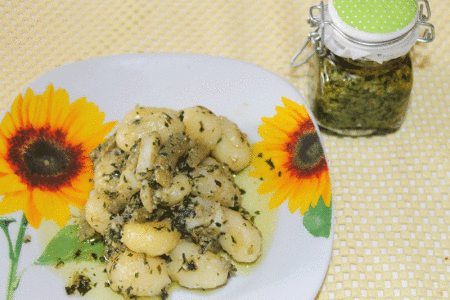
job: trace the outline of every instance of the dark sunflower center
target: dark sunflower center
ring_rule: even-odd
[[[67,134],[60,130],[54,130],[48,127],[43,127],[37,129],[30,127],[19,131],[13,136],[9,140],[7,159],[17,175],[30,187],[34,188],[38,187],[42,190],[48,190],[55,191],[62,187],[71,185],[71,180],[77,177],[84,168],[86,158],[83,148],[78,144],[74,145],[66,142]]]
[[[323,149],[318,136],[316,132],[303,135],[298,139],[295,149],[295,163],[299,166],[310,168],[315,166],[322,159],[324,154]]]
[[[32,174],[42,175],[46,176],[51,175],[55,175],[61,172],[66,168],[69,163],[69,158],[66,152],[54,145],[50,142],[42,139],[36,141],[29,146],[24,154],[24,158],[25,162],[29,169]]]

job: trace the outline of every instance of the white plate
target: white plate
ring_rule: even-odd
[[[260,140],[257,130],[263,116],[270,117],[276,114],[275,105],[282,105],[281,98],[283,96],[299,103],[304,103],[302,97],[288,82],[276,75],[262,68],[236,60],[200,55],[172,54],[131,54],[91,59],[56,68],[29,84],[36,94],[42,94],[51,82],[56,89],[61,88],[67,90],[72,101],[82,97],[97,104],[101,111],[105,111],[107,121],[120,119],[138,103],[145,106],[162,106],[179,109],[195,105],[203,105],[218,114],[224,115],[236,123],[248,135],[251,142],[256,142]],[[291,214],[285,202],[279,209],[275,232],[271,241],[264,250],[265,254],[262,261],[251,275],[232,277],[225,287],[206,293],[198,293],[180,289],[171,290],[169,299],[310,299],[314,299],[320,289],[328,267],[332,248],[334,224],[329,238],[315,238],[303,227],[301,214],[297,213]],[[32,299],[89,299],[88,294],[83,298],[76,296],[67,296],[64,289],[64,279],[50,267],[31,266],[26,269],[15,295],[15,300]],[[19,271],[32,264],[42,252],[42,245],[35,241],[40,240],[40,230],[36,231],[29,227],[26,232],[32,236],[32,242],[23,246],[19,267]],[[8,270],[9,263],[6,244],[0,232],[0,270]],[[4,293],[6,282],[6,271],[0,277],[0,295]],[[17,224],[11,224],[10,231],[12,236],[16,236]],[[12,215],[20,220],[21,213]]]

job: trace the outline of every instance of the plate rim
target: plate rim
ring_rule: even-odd
[[[249,62],[238,59],[226,57],[205,54],[183,53],[128,53],[124,54],[117,54],[106,56],[95,57],[73,62],[59,66],[45,73],[30,81],[21,92],[23,95],[27,89],[39,80],[51,75],[56,70],[70,69],[72,67],[77,65],[88,64],[88,65],[92,62],[106,62],[111,60],[113,61],[119,59],[137,59],[142,58],[151,59],[171,57],[173,58],[184,59],[186,58],[196,60],[214,60],[224,62],[231,62],[234,64],[239,64],[249,68],[257,69],[261,72],[266,74],[291,87],[298,95],[302,99],[302,103],[306,108],[311,118],[318,133],[323,149],[325,150],[324,140],[318,125],[305,100],[298,90],[290,83],[285,79],[279,75],[258,65],[253,64]],[[330,265],[332,254],[334,236],[334,232],[336,220],[335,211],[335,203],[332,201],[332,211],[330,235],[327,239],[329,248],[327,252],[329,253],[327,261],[328,261],[327,267],[322,270],[320,277],[323,279],[318,286],[315,295],[319,293],[325,279]],[[328,169],[330,169],[330,162],[326,150],[324,153]],[[334,195],[333,182],[329,171],[330,182],[332,194],[332,200]],[[3,113],[9,112],[12,102],[5,108]],[[71,99],[72,101],[76,99]]]

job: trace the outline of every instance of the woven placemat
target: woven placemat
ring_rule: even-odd
[[[436,40],[430,44],[416,46],[413,51],[415,80],[411,106],[406,120],[400,131],[384,137],[360,138],[340,138],[324,135],[324,141],[330,165],[336,211],[335,239],[329,269],[317,299],[448,299],[450,288],[450,221],[450,164],[449,160],[450,130],[449,108],[450,94],[449,80],[450,72],[449,42],[448,9],[450,1],[431,2],[432,22],[436,28]],[[234,58],[261,66],[281,76],[291,83],[303,94],[307,93],[304,69],[292,69],[289,65],[290,59],[303,43],[310,29],[306,22],[309,8],[320,1],[221,1],[135,1],[131,0],[87,1],[54,1],[46,0],[33,3],[29,1],[0,1],[0,54],[2,58],[0,66],[0,109],[4,109],[27,84],[53,68],[73,62],[95,57],[126,53],[199,53]]]

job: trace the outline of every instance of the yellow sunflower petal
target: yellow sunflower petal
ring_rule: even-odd
[[[82,174],[81,174],[76,178],[72,180],[72,188],[80,193],[86,193],[91,191],[93,185],[91,181],[93,177],[93,175],[92,171],[86,168],[86,169],[82,171]]]
[[[287,136],[283,136],[284,134],[283,132],[283,135],[275,135],[269,136],[271,135],[265,135],[264,140],[269,143],[281,145],[281,144],[285,143],[288,137]]]
[[[73,126],[76,121],[77,123],[77,119],[82,118],[86,118],[86,116],[85,112],[89,112],[88,107],[87,103],[86,98],[80,98],[71,104],[70,107],[69,112],[66,117],[63,123],[62,127],[66,129],[70,129],[75,126]]]
[[[252,156],[254,160],[263,160],[267,159],[268,155],[268,152],[266,148],[267,143],[264,143],[264,141],[256,143],[252,147]]]
[[[309,115],[304,105],[301,105],[291,100],[284,97],[282,97],[282,101],[285,106],[287,111],[291,113],[291,114],[295,119],[299,121],[303,121],[309,118]]]
[[[317,204],[320,198],[320,197],[323,193],[325,187],[327,183],[326,180],[322,180],[324,179],[320,177],[317,181],[318,181],[318,184],[317,188],[316,193],[313,197],[314,200],[312,201],[311,205],[313,208],[316,207]]]
[[[307,202],[309,208],[310,201],[309,203],[308,200],[304,195],[304,190],[308,188],[308,182],[306,181],[301,181],[296,184],[289,198],[289,209],[291,213],[293,213],[298,209],[301,207],[304,202]]]
[[[56,128],[61,128],[70,110],[70,102],[68,93],[63,89],[59,89],[53,92],[53,86],[49,86],[49,87],[43,97],[47,97],[48,105],[48,122],[51,127]]]
[[[318,200],[317,195],[318,186],[319,182],[317,178],[313,178],[310,180],[305,182],[305,186],[303,194],[303,200],[300,205],[300,211],[301,215],[304,215],[311,205],[311,203]]]
[[[268,173],[270,172],[270,168],[265,160],[260,159],[256,159],[252,162],[252,166],[261,171],[261,172]]]
[[[9,112],[7,112],[4,117],[1,123],[0,124],[0,129],[4,137],[7,138],[7,139],[11,137],[15,134],[17,129],[14,123],[12,116]]]
[[[270,200],[268,205],[270,210],[277,208],[285,201],[286,201],[289,196],[289,194],[291,191],[291,187],[289,184],[285,184],[279,188],[272,196]]]
[[[267,150],[269,151],[271,160],[273,161],[276,167],[278,167],[287,163],[290,157],[290,154],[287,152],[277,148],[273,147],[268,147]]]
[[[332,192],[331,189],[331,185],[330,181],[329,174],[328,172],[324,172],[324,174],[322,174],[322,178],[319,180],[323,180],[325,183],[325,184],[322,191],[322,196],[324,203],[327,207],[330,207],[331,203],[331,196]]]
[[[248,176],[256,178],[265,178],[263,177],[267,174],[266,173],[259,169],[255,169],[251,171],[248,174]]]
[[[273,140],[267,139],[261,142],[261,147],[262,151],[259,152],[269,153],[268,152],[272,153],[272,151],[280,151],[285,152],[286,146],[286,140],[288,139],[283,140],[283,142],[273,142]]]
[[[302,115],[297,112],[298,111],[291,110],[285,107],[281,107],[279,105],[276,109],[278,114],[273,118],[275,118],[280,121],[282,120],[289,119],[296,124],[300,123],[305,119],[302,117],[298,117]],[[296,129],[297,128],[293,128],[292,131],[295,131]]]
[[[268,125],[263,125],[259,126],[258,131],[259,134],[264,140],[272,142],[282,142],[287,139],[287,135],[285,131],[278,130],[276,127],[274,130],[274,128]]]
[[[28,222],[33,228],[38,229],[41,224],[42,220],[42,215],[37,208],[35,202],[34,204],[33,196],[33,192],[27,191],[20,195],[25,198],[26,198],[26,205],[27,206],[22,209],[25,214],[26,217]]]
[[[102,125],[105,117],[104,113],[99,111],[98,107],[95,104],[86,102],[85,98],[81,98],[72,105],[80,107],[71,111],[67,117],[65,125],[71,124],[69,129],[68,127],[67,133],[68,139],[76,142],[83,143],[85,149],[89,152],[99,144],[104,142],[105,138],[104,137],[116,126],[117,122],[112,122]]]
[[[58,196],[56,193],[43,191],[39,189],[34,189],[33,194],[33,200],[38,210],[46,220],[53,219],[58,226],[62,227],[67,224],[67,223],[70,218],[70,211],[69,204]]]
[[[24,125],[25,126],[29,124],[30,124],[30,120],[29,116],[30,116],[29,112],[29,108],[32,104],[36,102],[36,97],[32,89],[30,88],[28,88],[23,99],[22,107],[21,109],[22,117],[22,121]]]
[[[84,192],[80,192],[74,189],[66,187],[65,187],[60,190],[61,195],[66,198],[66,201],[75,207],[81,209],[86,202],[89,196],[89,191],[88,193]]]
[[[267,163],[265,163],[265,159],[261,158],[254,158],[252,161],[252,165],[255,169],[267,171],[267,166],[266,168]]]
[[[0,202],[0,215],[9,214],[21,210],[23,211],[29,224],[34,228],[37,229],[41,223],[42,217],[34,205],[31,199],[31,193],[27,190],[7,194]]]
[[[254,162],[253,161],[252,165],[255,169],[250,172],[251,173],[251,177],[261,178],[259,177],[268,178],[273,178],[273,177],[278,175],[278,170],[276,169],[271,170],[271,169],[267,164],[266,162],[262,162],[259,160]]]
[[[11,106],[11,113],[13,121],[17,128],[18,128],[22,127],[23,123],[22,117],[23,113],[22,114],[23,106],[23,99],[21,94],[19,94],[14,101]]]
[[[0,174],[4,174],[13,173],[13,169],[12,171],[10,164],[6,161],[0,157]]]
[[[255,157],[257,157],[260,153],[264,151],[265,147],[264,149],[262,142],[258,142],[252,145],[252,155]]]
[[[118,122],[115,121],[107,123],[101,127],[95,135],[93,135],[85,140],[83,144],[87,152],[91,152],[97,146],[105,141],[105,136],[116,126]]]
[[[23,108],[27,113],[28,117],[28,123],[33,125],[34,128],[38,128],[42,126],[44,124],[39,124],[35,121],[41,119],[42,113],[43,110],[45,105],[43,104],[46,102],[41,100],[43,99],[39,96],[37,97],[33,97],[35,98],[30,101],[29,101],[27,106]]]
[[[81,209],[85,202],[86,202],[93,187],[91,180],[93,176],[92,168],[88,165],[81,173],[77,178],[73,179],[70,186],[65,186],[60,188],[60,194],[64,197],[67,202],[75,207]]]
[[[285,172],[284,168],[285,160],[281,158],[277,157],[271,157],[264,160],[257,159],[252,162],[252,166],[256,169],[258,170],[253,173],[254,174],[259,174],[252,177],[274,178],[279,177]]]
[[[22,183],[19,176],[11,173],[10,174],[6,174],[5,176],[0,177],[0,195],[4,195],[7,193],[15,192],[27,189],[27,185]]]
[[[45,126],[48,125],[48,118],[49,114],[47,113],[49,110],[48,105],[49,107],[49,100],[45,98],[40,95],[38,95],[35,101],[33,101],[37,104],[33,107],[30,107],[30,118],[32,118],[33,126],[36,128],[40,128]],[[33,114],[32,115],[31,110],[35,110]]]
[[[71,104],[71,110],[68,115],[65,121],[63,126],[67,129],[68,135],[68,139],[80,142],[86,140],[90,136],[96,133],[98,128],[100,127],[102,123],[104,118],[104,114],[99,112],[96,106],[92,103],[88,103],[85,98],[81,98]]]
[[[283,114],[278,117],[276,116],[273,118],[262,118],[262,119],[266,126],[270,127],[271,129],[279,134],[278,132],[282,132],[283,133],[288,134],[296,130],[298,126],[297,122],[292,118],[289,117],[288,114]]]
[[[61,112],[58,110],[52,110],[56,108],[51,106],[54,101],[54,89],[52,84],[50,84],[42,95],[37,95],[37,103],[39,103],[39,107],[36,108],[34,114],[32,114],[33,118],[33,122],[35,127],[42,127],[46,125],[51,125],[49,119],[53,114]],[[61,101],[58,105],[63,106],[65,102]]]
[[[20,210],[24,211],[26,209],[27,205],[27,192],[25,192],[21,191],[21,192],[10,193],[6,195],[1,199],[0,204],[0,215],[3,215],[13,213]]]
[[[57,225],[61,228],[65,226],[71,217],[70,208],[67,202],[62,200],[58,195],[60,194],[53,193],[52,196],[54,199],[54,203],[56,204],[54,209],[49,216],[50,218],[54,220]]]
[[[264,180],[262,184],[258,187],[257,192],[261,195],[270,193],[276,190],[281,188],[286,181],[286,178],[274,177],[269,179]]]
[[[82,198],[87,196],[85,195],[89,196],[90,191],[92,190],[93,185],[90,181],[88,185],[83,182],[75,182],[79,184],[75,184],[70,186],[61,187],[60,191],[66,195],[70,197],[77,198]]]
[[[8,150],[8,144],[7,140],[2,133],[0,129],[0,157],[5,157],[6,154]]]

